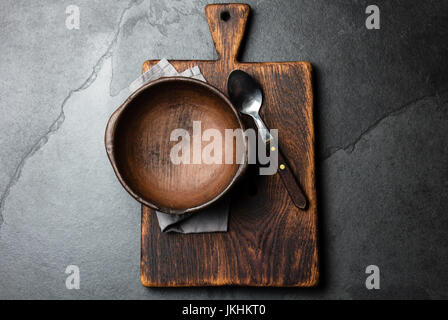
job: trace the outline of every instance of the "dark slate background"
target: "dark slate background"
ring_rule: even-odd
[[[398,298],[448,298],[447,176],[448,88],[448,1],[375,1],[381,11],[381,30],[367,30],[365,25],[367,1],[248,1],[253,11],[241,61],[310,60],[314,68],[318,159],[319,220],[321,237],[322,280],[319,287],[312,289],[244,288],[146,289],[139,283],[140,225],[139,205],[124,192],[114,176],[104,152],[103,139],[105,125],[110,114],[125,98],[127,85],[139,75],[142,63],[148,58],[213,59],[216,55],[203,12],[205,1],[62,1],[44,1],[44,5],[28,1],[3,0],[0,4],[0,75],[0,298],[4,299],[27,298],[86,299],[91,298],[134,299],[202,298],[209,299]],[[64,269],[71,264],[78,265],[81,272],[81,289],[66,290]],[[65,28],[65,8],[71,4],[79,5],[82,23],[78,31]],[[381,290],[367,290],[365,268],[372,264],[379,266],[381,273]]]

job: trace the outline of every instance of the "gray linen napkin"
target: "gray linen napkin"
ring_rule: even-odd
[[[230,204],[228,196],[225,197],[212,205],[195,213],[178,215],[168,214],[162,212],[156,211],[159,226],[162,232],[193,233],[218,232],[227,232],[229,207]],[[196,66],[179,73],[166,59],[162,59],[155,65],[131,83],[129,87],[130,94],[145,84],[161,77],[172,76],[181,76],[193,78],[206,82],[198,67]]]

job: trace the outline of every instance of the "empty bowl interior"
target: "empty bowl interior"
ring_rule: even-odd
[[[193,139],[201,137],[193,134],[193,121],[200,121],[201,133],[208,129],[218,130],[224,139],[226,129],[242,129],[240,120],[235,110],[215,89],[197,82],[197,81],[166,80],[158,82],[143,89],[127,103],[117,119],[113,136],[113,156],[120,179],[131,193],[141,201],[170,213],[177,213],[209,203],[221,195],[229,187],[243,165],[235,162],[226,165],[223,155],[222,163],[204,163],[203,159],[198,163],[192,163],[198,159],[193,147],[189,148],[190,156],[190,163],[175,164],[170,156],[173,147],[181,141],[179,135],[175,141],[169,141],[174,129],[184,129],[188,134],[183,137],[193,143]],[[225,154],[226,145],[236,155],[236,146],[235,139],[231,141],[223,140],[221,144],[221,152]],[[200,142],[202,149],[212,140]]]

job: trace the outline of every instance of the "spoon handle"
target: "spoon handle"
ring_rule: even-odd
[[[307,205],[307,201],[305,196],[296,179],[288,163],[280,150],[280,149],[275,150],[275,147],[271,146],[271,152],[278,151],[278,172],[295,206],[301,209],[305,209]]]
[[[260,135],[262,139],[266,146],[270,148],[270,152],[278,152],[278,172],[287,191],[296,207],[301,209],[305,209],[307,205],[307,201],[305,196],[296,179],[288,163],[282,153],[278,147],[278,143],[274,143],[274,139],[261,118],[258,114],[252,114],[252,116],[258,129]]]
[[[272,141],[273,141],[273,137],[270,133],[265,124],[261,118],[258,114],[252,114],[252,118],[253,118],[258,129],[260,135],[264,143],[267,144]]]

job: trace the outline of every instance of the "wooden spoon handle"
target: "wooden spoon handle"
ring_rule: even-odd
[[[307,205],[307,201],[305,196],[296,179],[288,163],[280,150],[281,149],[277,149],[278,155],[278,171],[277,171],[281,178],[295,206],[301,209],[305,209]],[[271,152],[276,152],[272,150],[271,148]]]

